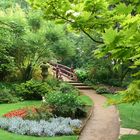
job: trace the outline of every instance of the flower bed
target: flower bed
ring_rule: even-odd
[[[79,97],[79,93],[77,91],[73,92],[68,92],[66,86],[62,86],[64,87],[60,89],[63,91],[53,92],[45,96],[46,102],[42,103],[40,107],[29,107],[12,111],[4,115],[4,118],[0,118],[0,128],[1,128],[10,132],[18,134],[36,136],[49,136],[64,135],[68,135],[79,134],[84,126],[85,126],[87,118],[90,118],[87,116],[90,116],[91,106],[86,106],[85,102],[84,102],[77,97]]]
[[[19,117],[24,118],[29,110],[32,112],[36,112],[36,108],[22,108],[24,109],[20,109],[12,111],[11,111],[3,115],[5,117],[10,118],[15,117]]]
[[[79,132],[82,122],[80,120],[76,119],[72,120],[71,118],[65,118],[61,117],[57,118],[52,118],[47,121],[43,120],[38,121],[28,120],[23,120],[22,118],[18,117],[14,117],[12,118],[0,118],[0,128],[7,130],[14,133],[23,135],[40,136],[48,136],[65,135],[71,135],[77,133],[75,132]]]

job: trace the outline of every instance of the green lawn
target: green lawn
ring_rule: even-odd
[[[124,104],[118,105],[118,108],[120,112],[120,117],[122,121],[121,123],[122,127],[131,128],[135,129],[140,130],[140,103],[139,103],[135,105],[128,104]]]
[[[69,136],[53,137],[41,137],[25,136],[19,135],[8,132],[0,129],[0,140],[77,140],[78,138],[78,136]],[[24,101],[26,102],[21,102],[13,104],[0,104],[0,116],[1,116],[6,113],[13,110],[29,106],[38,106],[42,103],[39,101]]]
[[[24,107],[33,106],[37,106],[41,105],[41,101],[26,101],[17,103],[9,104],[0,104],[0,116],[1,116],[6,113],[13,110],[19,109]]]
[[[127,104],[121,104],[117,105],[118,110],[119,110],[121,122],[121,126],[125,128],[130,128],[140,130],[140,103],[138,103],[134,105],[126,103]],[[125,135],[123,136],[122,136],[120,140],[140,140],[140,135]],[[120,95],[116,95],[118,94],[114,95],[106,94],[105,96],[112,99],[112,98],[115,99],[120,99]]]
[[[121,104],[117,105],[117,107],[119,110],[121,122],[121,126],[125,128],[130,128],[140,130],[140,103],[138,103],[134,105],[126,103],[127,104]],[[106,94],[108,95],[104,95],[110,98],[112,98],[116,99],[120,98],[119,95],[110,95]]]
[[[80,97],[79,95],[79,99],[86,105],[91,106],[93,105],[93,102],[88,96],[82,95]]]
[[[140,135],[125,135],[123,136],[122,136],[120,140],[140,140]]]
[[[0,130],[0,140],[77,140],[78,137],[76,136],[68,136],[54,137],[40,137],[26,136],[19,135],[7,132],[8,131]]]

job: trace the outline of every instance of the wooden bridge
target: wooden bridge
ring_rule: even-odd
[[[92,89],[92,87],[86,85],[86,84],[79,82],[78,83],[78,79],[73,67],[71,66],[72,67],[68,67],[66,66],[61,64],[55,63],[50,62],[49,64],[53,67],[53,71],[55,72],[55,77],[60,80],[65,81],[66,81],[70,84],[74,86],[79,89]]]
[[[55,63],[50,62],[51,67],[52,66],[55,73],[56,78],[61,80],[65,81],[66,78],[68,81],[77,81],[77,77],[75,72],[72,66],[71,67],[67,67],[67,66],[61,64]]]

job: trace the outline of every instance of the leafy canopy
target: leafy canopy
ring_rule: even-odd
[[[140,63],[140,0],[122,0],[124,1],[116,0],[60,0],[29,0],[29,1],[33,8],[37,9],[41,9],[44,13],[44,17],[47,19],[52,19],[59,23],[66,23],[76,30],[81,31],[87,35],[91,39],[96,43],[96,51],[93,53],[99,58],[106,56],[110,58],[110,61],[114,61],[117,62],[115,66],[116,68],[127,64],[127,69],[134,68],[139,69]],[[133,99],[128,101],[134,101],[140,100],[135,95],[130,93],[131,90],[127,93],[132,95],[128,98]],[[128,70],[123,74],[122,78],[124,77]],[[139,90],[139,85],[135,87]],[[134,93],[138,94],[136,89]],[[135,84],[137,85],[137,81]],[[132,90],[131,86],[130,87]]]

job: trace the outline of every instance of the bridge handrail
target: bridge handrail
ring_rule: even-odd
[[[56,67],[56,66],[64,68],[68,70],[71,70],[71,68],[67,66],[61,64],[55,63],[50,62],[51,65]]]
[[[69,74],[74,74],[74,73],[63,68],[59,68],[61,71],[62,72]],[[52,69],[56,70],[58,68],[55,67]]]
[[[77,77],[73,69],[74,68],[70,68],[64,65],[56,63],[49,62],[49,64],[53,66],[53,70],[56,71],[56,76],[58,79],[60,75],[61,78],[61,74],[62,75],[70,79],[71,81],[72,79],[77,81]]]

